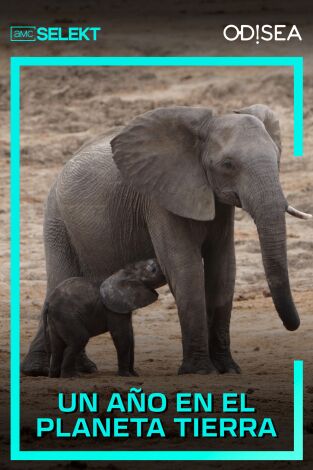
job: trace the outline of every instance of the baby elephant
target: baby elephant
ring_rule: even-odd
[[[51,354],[49,377],[70,377],[78,375],[75,368],[75,363],[78,353],[84,349],[90,337],[109,331],[117,351],[119,375],[126,376],[137,375],[134,369],[134,342],[132,324],[132,310],[146,306],[157,300],[158,295],[155,289],[165,284],[165,278],[155,258],[149,260],[135,263],[119,271],[100,283],[77,277],[69,278],[58,285],[50,295],[45,303],[43,315],[48,349]]]

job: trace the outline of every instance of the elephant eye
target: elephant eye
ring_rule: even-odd
[[[151,273],[155,273],[156,271],[156,267],[153,265],[148,265],[146,269],[147,269],[147,271]]]
[[[226,159],[222,162],[222,167],[227,169],[230,170],[234,169],[235,168],[233,162],[228,158]]]

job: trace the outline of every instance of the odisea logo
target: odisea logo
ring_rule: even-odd
[[[245,41],[255,40],[256,44],[258,44],[262,41],[289,41],[295,39],[302,42],[302,38],[296,25],[275,24],[275,25],[268,24],[251,26],[246,24],[240,25],[229,24],[224,28],[223,33],[224,38],[228,41],[234,41],[238,40]]]
[[[80,27],[74,26],[66,28],[62,27],[48,27],[26,26],[10,26],[10,41],[13,42],[58,41],[96,41],[99,31],[101,31],[101,27]]]

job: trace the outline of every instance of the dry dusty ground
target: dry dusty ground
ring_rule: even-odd
[[[21,88],[21,353],[24,355],[35,332],[45,290],[45,271],[42,235],[43,205],[48,189],[63,165],[83,142],[110,128],[124,124],[138,114],[162,105],[199,105],[212,107],[219,113],[258,102],[270,105],[280,117],[284,147],[281,171],[282,186],[290,203],[302,210],[313,212],[313,60],[307,42],[302,49],[306,57],[305,98],[305,158],[293,158],[293,83],[291,70],[282,68],[209,69],[203,68],[27,68],[22,71]],[[312,353],[313,319],[312,267],[313,259],[312,221],[305,222],[287,217],[290,278],[295,300],[301,314],[302,324],[298,331],[291,333],[284,330],[275,312],[265,281],[255,226],[247,214],[239,209],[236,216],[237,281],[232,321],[232,345],[234,356],[242,368],[242,376],[176,376],[181,357],[181,341],[176,306],[167,288],[161,288],[159,302],[134,314],[136,342],[136,362],[140,378],[124,379],[115,376],[116,360],[112,342],[107,334],[91,340],[87,351],[98,364],[99,374],[76,379],[21,378],[21,440],[23,449],[55,448],[55,442],[49,438],[39,441],[34,438],[36,416],[48,416],[56,413],[56,396],[58,391],[97,391],[104,399],[114,390],[125,392],[133,385],[140,385],[146,392],[158,390],[167,392],[172,404],[175,392],[183,390],[221,392],[231,390],[248,393],[261,416],[272,416],[280,433],[279,441],[230,441],[223,445],[229,449],[262,448],[287,449],[292,447],[292,385],[293,359],[303,359],[305,363],[305,461],[300,467],[312,469],[313,423],[313,364]],[[136,31],[112,21],[112,32],[102,50],[88,50],[86,54],[170,55],[181,54],[224,55],[226,43],[209,42],[214,36],[211,17],[205,21],[200,18],[190,18],[185,31],[168,22],[160,24],[159,35],[156,40],[152,33],[155,25],[137,26]],[[4,151],[1,172],[1,194],[4,198],[0,213],[3,230],[1,234],[1,361],[4,380],[2,384],[1,405],[5,426],[0,447],[7,449],[9,441],[8,431],[9,369],[9,236],[8,225],[9,203],[9,114],[8,67],[1,69],[1,147]],[[117,443],[96,441],[90,444],[79,440],[58,444],[63,448],[142,448],[151,449],[218,448],[219,443],[198,441],[184,442],[177,437],[169,424],[170,437],[162,442],[157,439],[137,443],[126,439]],[[142,468],[138,463],[96,463],[88,463],[88,468]],[[228,463],[229,468],[262,468],[267,464],[247,463]],[[57,46],[42,46],[39,54],[57,54]],[[49,463],[51,468],[71,468],[71,463]],[[156,465],[165,468],[181,468],[181,464],[173,462]],[[279,462],[268,466],[285,469],[287,463]],[[216,17],[215,27],[230,21]],[[233,54],[253,54],[247,47]],[[6,57],[11,52],[2,44],[2,54]],[[312,24],[306,23],[302,28],[309,34]],[[35,463],[24,463],[22,468],[35,468]],[[69,56],[78,52],[68,45]],[[277,54],[274,46],[266,54]],[[31,49],[24,48],[23,53],[32,53]],[[226,465],[215,463],[211,466],[221,467]],[[199,462],[191,468],[203,466]]]

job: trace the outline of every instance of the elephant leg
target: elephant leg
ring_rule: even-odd
[[[130,360],[129,369],[130,373],[134,376],[138,376],[138,374],[134,368],[134,349],[135,345],[134,342],[134,338],[132,322],[131,320],[130,325]]]
[[[57,333],[54,328],[52,324],[50,324],[50,332],[49,332],[51,352],[50,364],[49,377],[55,378],[60,376],[64,350],[66,346],[64,342]]]
[[[130,314],[126,314],[108,313],[108,324],[109,330],[117,352],[118,364],[118,375],[123,376],[129,376],[134,375],[130,369],[131,359],[131,350],[133,343],[133,331],[131,327],[131,321]]]
[[[67,346],[64,352],[61,370],[60,377],[65,378],[76,377],[80,376],[76,368],[76,357],[77,355],[85,345],[86,343],[81,347],[80,345],[71,345]]]
[[[197,226],[195,231],[189,221],[169,213],[161,212],[152,215],[149,221],[149,229],[151,237],[159,263],[168,283],[177,305],[182,335],[183,360],[178,372],[182,374],[194,373],[201,374],[206,374],[214,371],[215,369],[209,358],[208,347],[207,320],[206,311],[204,281],[204,272],[201,251],[202,239],[202,233],[197,233]]]
[[[63,327],[63,329],[61,333],[66,341],[67,346],[64,352],[63,357],[60,376],[64,378],[67,377],[72,377],[79,376],[79,371],[76,366],[77,362],[77,356],[83,351],[87,344],[89,340],[90,336],[88,331],[85,326],[78,321],[74,321],[70,318],[63,318],[63,321],[58,324],[59,329]]]
[[[98,371],[97,366],[87,355],[85,350],[84,348],[77,354],[76,361],[76,368],[79,373],[90,374],[94,373]]]
[[[220,373],[233,372],[240,373],[240,368],[233,359],[230,349],[230,323],[234,290],[236,268],[233,236],[232,233],[225,239],[221,238],[217,244],[204,244],[203,251],[207,313],[209,342],[210,346],[209,351],[211,360],[216,368]]]
[[[44,231],[47,277],[47,286],[46,299],[57,285],[66,279],[81,275],[77,258],[69,239],[66,229],[62,221],[58,218],[45,219]],[[24,375],[33,376],[47,376],[49,373],[49,356],[46,349],[43,319],[41,314],[37,332],[30,346],[29,350],[22,363],[21,370]],[[81,352],[78,362],[82,364],[84,372],[93,372],[97,369],[95,364],[89,360],[84,352]]]

